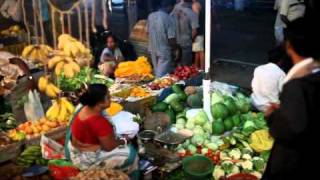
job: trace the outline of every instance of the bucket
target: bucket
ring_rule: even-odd
[[[212,179],[212,172],[214,167],[211,161],[211,160],[204,156],[200,155],[197,155],[189,157],[183,159],[182,164],[186,179],[195,180],[201,180]]]

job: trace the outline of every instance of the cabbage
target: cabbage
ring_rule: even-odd
[[[193,145],[191,143],[188,147],[188,151],[189,150],[191,154],[195,154],[197,152],[197,148]]]
[[[195,124],[191,122],[188,121],[185,125],[186,128],[190,130],[193,130],[195,126]]]
[[[205,139],[202,135],[199,134],[195,134],[191,139],[191,143],[197,146],[200,146],[204,143]]]
[[[204,135],[204,131],[201,127],[197,126],[193,129],[193,133],[196,134]]]
[[[210,143],[205,146],[209,149],[210,149],[214,151],[218,149],[218,145],[214,143]]]
[[[205,139],[210,139],[211,134],[209,132],[205,132],[203,135]]]
[[[245,135],[249,135],[255,131],[256,130],[256,126],[254,122],[250,120],[249,120],[245,121],[245,122],[243,126],[242,133]]]
[[[215,91],[215,92],[211,94],[211,105],[213,105],[217,103],[222,102],[224,100],[223,97],[222,93],[219,91]]]
[[[204,110],[200,110],[197,115],[193,118],[191,119],[195,119],[194,121],[196,125],[198,125],[203,126],[206,122],[210,121],[209,120],[205,111]]]
[[[240,111],[241,113],[245,113],[249,112],[250,108],[250,103],[249,99],[242,94],[240,93],[239,92],[236,96],[236,100],[235,103]]]
[[[184,147],[188,147],[191,141],[189,140],[191,139],[187,139],[183,144]]]
[[[184,124],[176,124],[175,127],[179,130],[184,129]]]
[[[212,123],[208,121],[209,122],[206,122],[203,126],[204,131],[205,131],[211,134],[212,132]]]
[[[184,118],[180,118],[176,120],[176,124],[185,124],[186,123]]]
[[[205,155],[206,154],[208,153],[208,148],[202,148],[201,150],[201,154]]]

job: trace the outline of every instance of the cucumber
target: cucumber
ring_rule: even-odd
[[[165,112],[168,107],[168,106],[169,105],[164,102],[159,102],[155,104],[152,108],[152,112]]]

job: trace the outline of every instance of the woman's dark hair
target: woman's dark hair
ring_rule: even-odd
[[[116,42],[117,40],[115,36],[111,33],[107,35],[105,39],[106,43],[108,39],[111,38]]]
[[[80,97],[80,103],[85,106],[87,105],[88,106],[92,107],[103,101],[104,101],[107,91],[108,93],[108,89],[105,85],[101,84],[90,84],[92,85],[88,85],[87,89],[85,90],[84,91]]]

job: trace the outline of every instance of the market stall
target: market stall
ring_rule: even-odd
[[[8,71],[1,66],[1,78],[0,153],[0,163],[4,164],[10,162],[21,171],[10,176],[29,177],[45,174],[52,178],[90,179],[91,178],[128,179],[128,175],[116,170],[101,168],[92,169],[82,172],[70,162],[65,160],[64,141],[70,120],[79,104],[80,90],[91,84],[105,84],[109,89],[112,102],[109,108],[105,109],[104,113],[108,115],[115,129],[117,136],[128,135],[136,146],[139,155],[140,173],[146,179],[230,179],[238,177],[246,177],[250,179],[259,179],[264,171],[273,142],[268,132],[268,128],[263,114],[252,111],[249,98],[241,92],[241,88],[218,82],[212,81],[208,78],[210,59],[210,53],[206,54],[207,64],[205,72],[199,71],[193,66],[178,66],[173,73],[160,78],[155,78],[147,56],[141,56],[134,60],[121,62],[117,66],[114,73],[114,79],[104,76],[98,69],[91,67],[94,58],[90,49],[87,26],[85,34],[87,38],[77,38],[69,34],[63,33],[58,36],[54,33],[54,47],[38,41],[23,48],[19,56],[11,55],[4,57],[6,61],[5,65],[13,69]],[[63,16],[70,11],[60,11],[56,7],[52,10],[58,12]],[[14,63],[13,58],[19,58],[19,63]],[[78,9],[79,4],[74,4],[73,8]],[[210,41],[206,45],[210,50]],[[210,40],[209,28],[207,32]],[[28,66],[27,71],[23,66]]]

